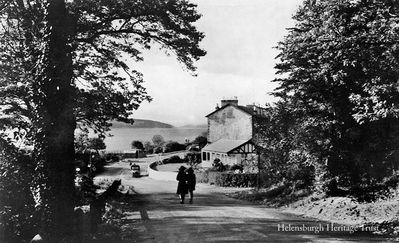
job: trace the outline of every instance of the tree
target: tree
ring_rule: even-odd
[[[133,140],[135,141],[132,141],[131,146],[132,148],[141,149],[139,150],[144,150],[144,146],[142,142],[137,140]]]
[[[309,143],[306,136],[309,131],[304,129],[302,125],[302,114],[288,100],[275,102],[273,105],[267,104],[265,108],[266,110],[265,115],[259,123],[255,124],[255,129],[257,133],[256,141],[261,149],[262,164],[261,169],[265,172],[271,174],[275,181],[283,181],[293,184],[295,188],[308,187],[312,185],[314,180],[314,168],[317,164],[317,159],[313,155],[309,153],[305,146]]]
[[[164,138],[160,135],[155,135],[152,137],[152,141],[155,147],[162,147],[165,143],[165,142]]]
[[[165,151],[164,151],[165,153],[184,150],[186,149],[186,146],[183,144],[181,144],[177,142],[173,141],[169,141],[169,142],[165,144]]]
[[[296,22],[295,27],[290,29],[288,34],[278,46],[280,52],[276,72],[282,76],[274,80],[280,84],[275,94],[290,106],[296,118],[296,137],[302,142],[294,144],[294,148],[312,159],[314,165],[327,163],[328,173],[332,176],[338,176],[343,185],[359,185],[361,180],[366,181],[372,178],[379,180],[398,166],[389,162],[390,155],[399,148],[398,140],[394,136],[398,131],[399,97],[398,81],[399,75],[399,27],[399,4],[394,1],[371,0],[373,1],[325,0],[306,0],[293,17]]]
[[[78,133],[75,137],[75,152],[81,152],[85,151],[88,147],[89,140],[88,135],[89,134],[82,132],[84,133]]]
[[[144,146],[145,151],[148,153],[153,153],[154,149],[153,143],[152,145],[151,142],[147,141],[146,141],[143,146]]]
[[[207,137],[205,136],[200,135],[201,136],[198,136],[194,139],[193,144],[198,144],[201,150],[208,142],[207,139]]]
[[[30,155],[21,153],[15,146],[11,145],[6,141],[0,137],[0,196],[0,213],[1,217],[0,224],[1,239],[5,242],[22,242],[37,232],[37,222],[32,216],[35,204],[29,188],[32,184],[34,166]]]
[[[106,149],[106,146],[103,139],[101,138],[90,138],[88,142],[89,142],[88,144],[88,148],[96,150],[102,150]]]
[[[145,100],[151,100],[142,84],[143,80],[140,73],[131,69],[126,58],[137,61],[142,60],[141,49],[148,49],[156,44],[176,57],[191,72],[196,71],[193,63],[206,53],[198,46],[204,35],[195,28],[193,23],[201,17],[196,11],[196,6],[183,0],[171,1],[166,0],[136,1],[111,1],[77,0],[65,2],[61,0],[42,0],[34,1],[0,0],[0,9],[1,27],[0,50],[1,55],[0,100],[1,108],[0,129],[4,131],[12,129],[16,133],[15,139],[22,137],[34,144],[36,168],[33,192],[41,223],[41,229],[48,241],[59,242],[71,228],[73,208],[73,183],[74,131],[76,127],[84,129],[88,127],[103,135],[110,125],[109,120],[132,122],[131,113]]]

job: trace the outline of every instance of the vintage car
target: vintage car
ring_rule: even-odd
[[[140,177],[140,166],[134,163],[130,165],[130,167],[132,171],[132,176],[135,177]]]

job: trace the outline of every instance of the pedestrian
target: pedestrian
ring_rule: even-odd
[[[196,181],[196,177],[194,173],[194,171],[191,166],[190,168],[187,169],[187,185],[190,197],[190,199],[189,203],[192,204],[193,202],[193,192],[195,189]]]
[[[185,171],[187,167],[181,166],[177,175],[176,180],[178,181],[177,192],[175,192],[179,195],[180,199],[180,204],[184,204],[185,195],[188,194],[187,182],[187,176]]]

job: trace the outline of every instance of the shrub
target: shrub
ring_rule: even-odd
[[[208,183],[209,181],[209,171],[197,171],[195,172],[196,178],[196,182],[199,183]]]
[[[220,173],[221,172],[212,171],[208,171],[208,181],[210,184],[214,184],[217,185],[217,179]]]
[[[220,160],[221,159],[216,158],[213,162],[212,166],[214,170],[221,172],[226,171],[228,168],[228,166],[223,164]]]
[[[105,156],[106,161],[118,162],[120,159],[119,155],[115,153],[107,153]]]
[[[37,230],[36,222],[34,215],[34,201],[29,187],[32,185],[34,165],[33,160],[30,155],[22,154],[18,152],[16,148],[4,140],[0,139],[0,221],[0,234],[2,239],[6,242],[21,242],[30,239]]]
[[[75,179],[75,183],[77,198],[77,200],[76,204],[78,205],[82,205],[89,204],[96,196],[96,191],[98,188],[98,186],[94,185],[93,180],[93,178],[86,175],[77,175]]]
[[[257,184],[257,174],[249,173],[240,173],[238,174],[226,172],[221,172],[208,170],[206,171],[200,171],[196,172],[196,176],[198,184],[199,183],[205,183],[214,184],[218,186],[229,187],[255,187]]]
[[[185,150],[186,148],[186,146],[177,142],[172,141],[168,142],[165,146],[165,151],[163,152],[167,153],[177,151]]]
[[[178,156],[176,155],[174,156],[173,156],[169,158],[167,158],[162,161],[164,164],[171,163],[182,163],[185,161]]]
[[[193,144],[198,144],[199,148],[200,149],[201,149],[208,143],[207,138],[206,136],[199,136],[195,138],[193,142]]]
[[[216,178],[216,185],[226,187],[255,187],[257,184],[257,174],[247,173],[237,173],[239,174],[223,172],[225,173],[219,173],[217,177]]]
[[[194,166],[200,164],[201,162],[201,154],[196,152],[190,152],[185,155],[184,161],[190,165],[190,166]]]
[[[294,163],[287,167],[286,169],[283,173],[285,180],[286,180],[292,183],[295,187],[295,189],[303,189],[308,188],[313,185],[313,184],[315,177],[315,170],[313,166],[303,165],[305,164]]]
[[[96,152],[89,152],[81,153],[83,152],[78,152],[77,154],[76,152],[76,157],[75,166],[79,167],[82,173],[86,172],[88,168],[88,166],[91,162],[92,168],[92,172],[94,172],[94,174],[104,171],[104,167],[106,163],[106,159],[108,155],[106,156],[102,156],[98,153]],[[115,156],[114,159],[116,159]]]
[[[230,170],[233,171],[234,171],[238,170],[242,172],[243,170],[243,166],[239,164],[233,164],[235,165],[231,166]]]
[[[155,147],[153,150],[153,151],[155,154],[162,153],[163,153],[163,147]]]
[[[144,146],[142,142],[137,140],[133,140],[135,141],[132,141],[131,146],[134,150],[134,148],[144,150]]]
[[[144,150],[149,154],[152,154],[154,151],[154,145],[150,143],[152,142],[147,141],[142,145],[144,146]]]

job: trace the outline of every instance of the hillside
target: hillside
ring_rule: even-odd
[[[148,120],[142,119],[133,119],[135,120],[134,125],[121,122],[115,121],[112,122],[112,128],[173,128],[173,126],[169,124],[164,123],[157,121]]]
[[[186,125],[178,127],[181,128],[196,128],[201,129],[199,128],[207,129],[208,127],[208,125],[206,124],[188,124]]]

